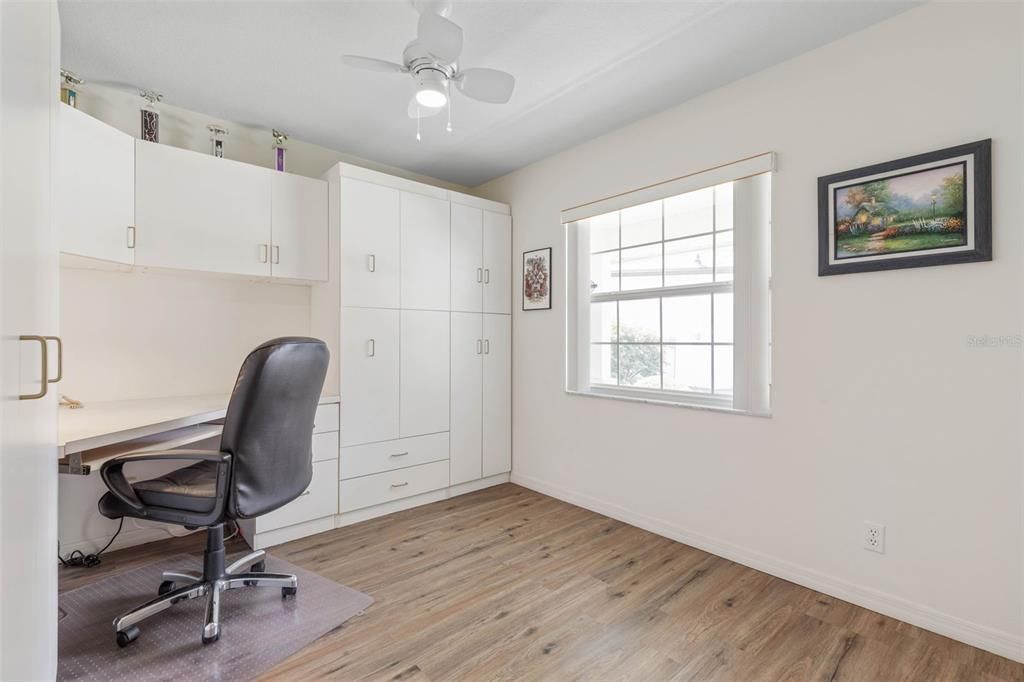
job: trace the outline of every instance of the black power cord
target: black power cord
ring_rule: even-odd
[[[82,567],[91,568],[100,565],[101,561],[101,556],[111,545],[123,528],[124,516],[119,521],[118,529],[107,544],[96,553],[85,554],[80,550],[75,550],[66,557],[60,556],[59,543],[58,544],[58,557],[64,567]]]

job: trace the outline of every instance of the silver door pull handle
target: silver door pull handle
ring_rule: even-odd
[[[489,339],[485,339],[484,342],[484,354],[489,354],[490,350],[490,346]]]
[[[489,268],[485,268],[484,271],[484,283],[487,284],[489,283]]]
[[[375,255],[373,254],[368,255],[367,263],[368,271],[371,272],[375,272]]]
[[[264,243],[259,245],[260,250],[259,257],[259,261],[262,263],[268,263],[268,245]]]
[[[135,226],[127,226],[127,248],[134,249],[136,241],[136,230]]]
[[[481,339],[477,339],[476,343],[477,347],[476,353],[479,355],[482,354],[482,341]]]
[[[30,400],[39,399],[45,397],[48,389],[48,351],[46,337],[37,335],[23,335],[19,336],[19,341],[34,341],[39,343],[41,347],[40,380],[41,386],[39,392],[32,394],[19,394],[19,400]]]
[[[396,458],[406,456],[410,453],[406,451],[407,452],[405,452],[396,453],[389,456],[392,458]]]
[[[48,383],[56,383],[61,381],[63,373],[63,348],[62,339],[58,336],[44,336],[45,339],[55,341],[57,345],[58,355],[57,377],[53,379],[46,378]]]
[[[367,353],[369,357],[375,357],[375,339],[369,339],[367,346]]]
[[[272,249],[273,253],[273,264],[280,264],[280,249],[279,245],[274,245]]]
[[[476,280],[478,283],[482,282],[483,274],[483,269],[481,268],[477,268],[477,271]]]
[[[400,483],[395,484],[397,483],[390,484],[392,488],[398,488],[403,487],[408,485],[408,481]]]

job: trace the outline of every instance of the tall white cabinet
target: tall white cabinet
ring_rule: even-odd
[[[338,524],[342,525],[508,480],[511,463],[511,215],[504,205],[340,163],[328,173],[332,235],[331,269],[328,284],[313,287],[313,333],[334,342],[336,362],[332,370],[341,398]]]

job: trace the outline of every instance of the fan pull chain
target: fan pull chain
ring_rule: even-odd
[[[421,119],[420,112],[420,108],[417,103],[416,132],[416,140],[421,141],[420,123]]]
[[[445,84],[447,99],[447,115],[448,117],[446,129],[448,133],[452,133],[452,109],[453,103],[450,90],[450,80],[446,80]]]

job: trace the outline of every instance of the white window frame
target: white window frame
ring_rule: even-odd
[[[770,241],[771,173],[774,169],[774,154],[767,153],[562,211],[566,260],[566,391],[575,394],[766,415],[770,409]],[[728,395],[596,384],[590,382],[591,341],[589,320],[591,303],[707,294],[716,292],[732,292],[734,305],[733,368],[733,395]],[[733,235],[734,269],[732,281],[693,284],[592,294],[589,287],[591,257],[588,231],[579,229],[585,219],[729,182],[734,182],[734,214]],[[708,344],[714,354],[714,340]]]

